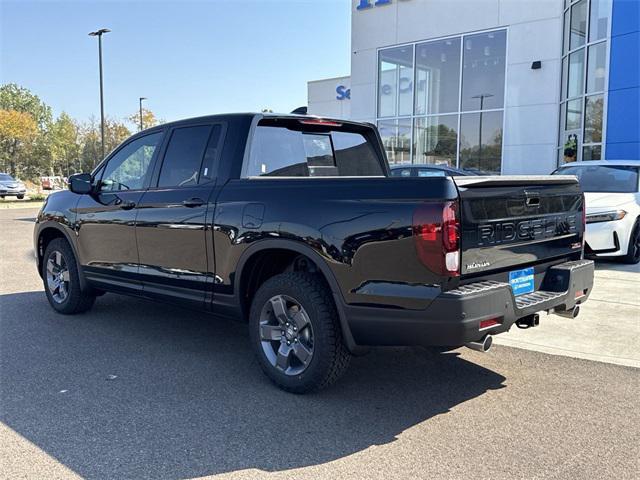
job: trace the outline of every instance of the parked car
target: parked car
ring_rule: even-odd
[[[585,193],[586,203],[586,220],[587,226],[585,251],[587,255],[605,258],[617,258],[627,263],[636,264],[640,262],[640,161],[590,161],[570,164],[557,169],[554,174],[577,176]]]
[[[475,169],[460,169],[444,164],[399,164],[390,166],[391,176],[412,177],[449,176],[460,176],[483,175],[488,175],[488,173]]]
[[[4,198],[8,196],[14,196],[19,199],[23,199],[26,194],[26,188],[24,184],[20,181],[14,178],[10,175],[6,173],[0,173],[0,198]]]
[[[347,367],[351,355],[377,345],[467,346],[484,352],[491,347],[492,336],[509,330],[514,323],[524,328],[538,325],[540,310],[573,317],[591,292],[594,262],[582,260],[583,196],[575,176],[391,178],[380,136],[372,124],[291,115],[237,114],[198,118],[161,125],[139,133],[124,142],[91,173],[70,176],[70,190],[52,193],[37,217],[34,234],[37,265],[50,305],[60,313],[71,314],[90,310],[96,296],[107,290],[177,303],[248,321],[252,348],[265,374],[283,390],[301,393],[320,389],[334,382]]]
[[[57,176],[42,176],[40,178],[41,186],[43,190],[57,190],[62,189],[66,187],[67,182],[65,177]]]

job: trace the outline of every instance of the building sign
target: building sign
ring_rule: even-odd
[[[359,0],[358,4],[356,7],[357,10],[364,10],[375,6],[376,7],[392,4],[392,0]]]
[[[343,85],[340,85],[336,87],[336,92],[337,94],[336,99],[339,100],[346,100],[344,99],[350,100],[350,94],[351,90]]]

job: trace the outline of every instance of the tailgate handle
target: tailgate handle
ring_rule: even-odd
[[[540,205],[540,197],[536,197],[527,197],[526,200],[526,205],[531,207]]]

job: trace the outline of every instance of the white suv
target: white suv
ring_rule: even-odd
[[[586,220],[587,224],[585,254],[600,257],[618,257],[626,263],[637,264],[640,260],[640,161],[586,161],[562,166],[553,174],[576,175],[585,194],[586,204]]]

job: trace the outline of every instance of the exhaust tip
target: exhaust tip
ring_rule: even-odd
[[[575,318],[579,315],[580,311],[580,309],[579,305],[575,305],[572,309],[568,310],[564,310],[556,311],[554,313],[561,316],[568,318],[574,319]]]
[[[484,352],[488,352],[492,346],[493,340],[492,335],[487,335],[479,341],[475,342],[470,342],[465,345],[466,347],[476,351]]]

